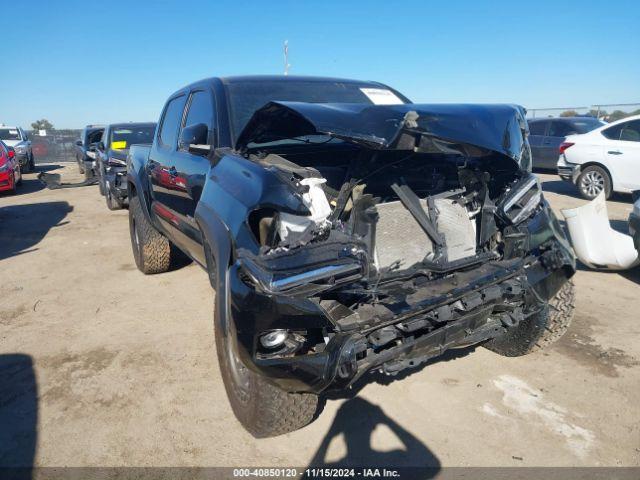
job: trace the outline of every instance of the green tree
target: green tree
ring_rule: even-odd
[[[592,109],[587,113],[591,116],[597,118],[601,118],[606,117],[607,113],[606,111],[602,109],[598,111],[597,109]]]
[[[579,115],[577,111],[573,110],[565,110],[567,111],[563,111],[559,116],[562,117],[573,117]]]
[[[608,117],[608,121],[611,122],[618,120],[619,120],[628,116],[629,116],[629,113],[624,112],[620,110],[614,110]]]
[[[42,119],[36,121],[31,124],[31,126],[35,131],[40,130],[52,131],[55,129],[54,128],[53,124],[46,119]]]

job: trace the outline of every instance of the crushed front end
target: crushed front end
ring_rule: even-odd
[[[519,108],[499,112],[505,127],[478,140],[484,122],[499,123],[485,111],[473,119],[457,118],[474,126],[470,134],[446,135],[442,133],[456,123],[456,111],[420,111],[413,105],[406,105],[407,110],[387,113],[397,120],[394,130],[384,136],[335,133],[314,125],[312,108],[301,109],[313,132],[306,125],[304,135],[323,135],[339,140],[332,146],[307,141],[306,147],[244,150],[245,156],[278,178],[299,202],[298,209],[270,204],[256,205],[245,223],[255,239],[255,248],[238,248],[228,276],[228,316],[233,320],[243,362],[289,392],[317,392],[348,387],[365,373],[376,368],[390,375],[417,366],[451,348],[476,344],[498,338],[540,312],[575,271],[574,253],[543,196],[537,178],[530,173],[526,126]],[[280,122],[287,116],[275,109]],[[374,108],[377,121],[385,116]],[[344,125],[347,116],[335,122]]]

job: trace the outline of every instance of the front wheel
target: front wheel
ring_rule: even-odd
[[[559,340],[567,331],[573,318],[575,306],[575,288],[573,282],[569,279],[540,311],[520,322],[517,326],[511,327],[501,336],[486,342],[483,346],[501,355],[511,357],[524,355],[547,347]]]
[[[612,184],[611,177],[605,169],[596,165],[592,165],[585,168],[578,177],[577,184],[579,190],[582,197],[588,200],[592,200],[597,197],[604,190],[605,198],[609,199],[612,193]]]
[[[113,196],[112,191],[108,188],[107,187],[106,194],[106,202],[108,209],[113,211],[115,210],[119,210],[123,208],[123,204],[120,200]]]
[[[147,218],[142,210],[140,199],[136,194],[130,200],[129,217],[130,235],[135,263],[139,270],[145,274],[163,273],[169,270],[171,259],[171,246],[169,240],[154,228]]]
[[[224,330],[217,318],[217,309],[214,305],[215,338],[218,361],[226,392],[234,414],[244,428],[257,438],[273,437],[300,429],[313,421],[319,406],[318,395],[307,393],[289,393],[271,384],[259,374],[244,365],[237,352],[235,332],[231,329]],[[217,296],[221,290],[216,289]]]

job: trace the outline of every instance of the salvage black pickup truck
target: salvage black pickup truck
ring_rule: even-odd
[[[181,89],[167,100],[151,147],[132,146],[127,159],[130,231],[135,264],[146,274],[168,271],[175,253],[182,251],[206,270],[215,293],[214,321],[217,355],[231,407],[243,426],[257,437],[273,436],[300,428],[312,420],[320,407],[319,396],[325,392],[346,389],[372,369],[391,375],[418,366],[452,348],[480,344],[502,355],[520,356],[557,340],[566,330],[573,315],[575,258],[573,252],[532,171],[525,110],[514,105],[472,105],[414,104],[398,92],[380,83],[326,78],[260,76],[206,79]]]

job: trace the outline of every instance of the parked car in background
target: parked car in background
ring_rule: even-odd
[[[634,115],[600,127],[585,134],[568,136],[559,148],[559,159],[557,163],[558,174],[562,179],[573,183],[577,186],[580,193],[585,199],[594,199],[600,192],[605,191],[605,197],[609,198],[613,192],[629,193],[640,188],[640,115]]]
[[[573,286],[569,279],[576,271],[573,253],[531,170],[524,109],[513,105],[479,105],[413,104],[400,93],[380,83],[315,77],[262,76],[203,79],[176,92],[166,102],[152,146],[132,146],[128,157],[130,237],[136,266],[145,274],[167,272],[177,247],[205,269],[215,290],[214,329],[219,366],[231,406],[241,424],[257,437],[276,436],[305,426],[320,412],[320,393],[346,390],[371,369],[391,375],[419,366],[450,348],[480,344],[502,355],[519,356],[550,344],[564,335],[573,314]]]
[[[532,153],[533,163],[533,167],[537,169],[556,169],[558,158],[558,149],[561,144],[567,135],[583,134],[601,126],[605,125],[605,123],[593,117],[584,116],[586,117],[565,117],[533,119],[528,119],[529,129],[529,141]]]
[[[148,145],[152,143],[156,126],[154,122],[138,123],[125,123],[111,124],[106,126],[100,140],[97,144],[94,170],[98,178],[100,193],[106,197],[107,207],[111,210],[121,209],[126,205],[127,195],[126,159],[131,145],[138,144]]]
[[[23,172],[33,171],[35,169],[35,165],[31,142],[27,134],[21,127],[13,126],[0,125],[0,141],[4,142],[6,146],[13,147],[15,151],[16,158]]]
[[[87,176],[92,176],[93,164],[96,154],[97,143],[101,140],[104,130],[104,126],[98,125],[88,125],[82,130],[80,138],[75,143],[75,157],[80,173],[83,173]]]
[[[13,147],[9,147],[2,141],[0,141],[0,191],[9,191],[12,193],[16,193],[17,188],[22,182],[22,172]]]

